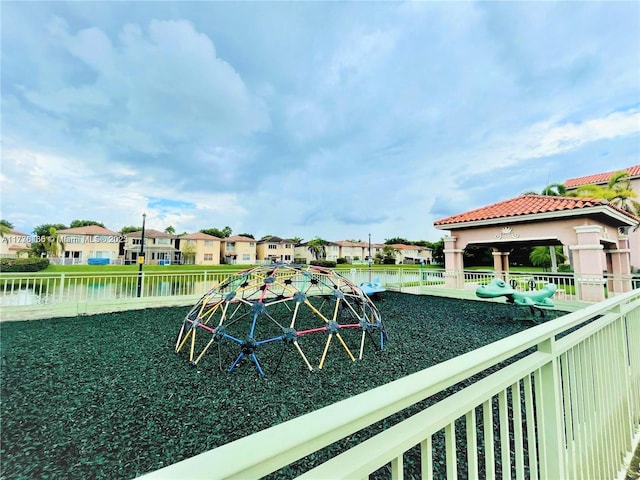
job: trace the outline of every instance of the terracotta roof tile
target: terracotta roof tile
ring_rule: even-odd
[[[233,235],[231,236],[221,240],[223,241],[230,242],[256,242],[256,240],[252,238],[239,235]]]
[[[90,226],[85,226],[59,230],[57,232],[58,234],[73,235],[92,235],[115,236],[119,236],[119,233],[105,228],[97,225],[88,225]]]
[[[342,241],[338,241],[332,242],[336,245],[343,247],[368,247],[368,243],[364,242],[354,242],[346,240]]]
[[[174,239],[178,238],[177,236],[156,230],[155,229],[145,228],[145,238],[169,238]],[[142,230],[137,231],[125,234],[126,237],[137,238],[141,237],[142,233]]]
[[[221,240],[221,238],[201,232],[195,232],[193,233],[180,236],[181,239],[198,240]]]
[[[556,212],[579,209],[604,205],[609,203],[600,199],[581,197],[573,197],[551,196],[526,194],[518,197],[496,203],[477,209],[438,220],[433,224],[436,226],[463,223],[475,221],[539,214],[549,212]],[[622,211],[610,204],[609,207]]]
[[[621,171],[627,171],[633,179],[635,177],[640,177],[640,165],[635,165],[630,167],[613,171],[580,177],[569,179],[564,182],[564,186],[567,188],[574,188],[582,185],[591,184],[606,184],[614,173]]]

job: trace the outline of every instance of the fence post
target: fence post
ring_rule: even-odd
[[[536,420],[538,430],[538,444],[540,451],[540,468],[541,478],[566,479],[565,468],[565,454],[564,431],[562,404],[562,388],[559,373],[559,361],[555,349],[555,340],[552,336],[538,345],[538,351],[549,355],[550,359],[536,372],[535,383]]]
[[[65,273],[61,273],[60,280],[60,301],[63,301],[64,297],[65,283]]]

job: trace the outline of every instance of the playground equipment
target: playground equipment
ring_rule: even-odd
[[[381,284],[379,278],[375,278],[372,282],[362,282],[359,286],[362,290],[367,296],[371,297],[379,293],[385,292],[386,290]]]
[[[509,285],[503,280],[498,278],[494,278],[486,285],[479,286],[476,290],[476,295],[480,298],[495,298],[505,296],[508,303],[521,306],[529,306],[533,316],[532,320],[537,323],[536,316],[537,311],[541,317],[545,317],[544,310],[540,307],[554,307],[555,305],[551,298],[554,294],[556,290],[556,285],[549,283],[542,288],[529,291],[519,291]]]
[[[333,270],[314,266],[277,264],[257,267],[236,274],[207,292],[187,314],[178,333],[175,349],[177,353],[187,348],[191,364],[198,364],[213,344],[217,344],[219,365],[222,371],[222,347],[235,351],[233,361],[227,371],[231,373],[246,359],[250,360],[261,377],[266,373],[256,354],[268,345],[279,343],[283,346],[275,370],[276,372],[287,350],[294,346],[309,372],[315,370],[310,359],[312,353],[321,356],[316,369],[323,369],[334,336],[350,360],[355,362],[356,356],[347,344],[357,342],[359,346],[358,359],[363,359],[365,340],[368,336],[376,349],[383,349],[387,336],[379,311],[364,291]],[[327,336],[325,342],[314,340],[321,335]]]

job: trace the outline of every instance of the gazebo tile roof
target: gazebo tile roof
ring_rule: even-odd
[[[579,209],[604,205],[608,203],[600,199],[581,197],[546,196],[542,195],[525,194],[511,199],[499,202],[480,208],[438,220],[433,225],[444,225],[464,223],[469,222],[538,214],[550,212],[556,212]],[[618,209],[610,204],[612,208]]]
[[[597,174],[569,179],[564,182],[564,186],[567,188],[574,188],[582,185],[591,184],[606,184],[614,173],[621,171],[627,171],[633,179],[635,177],[640,177],[640,164],[626,168]]]

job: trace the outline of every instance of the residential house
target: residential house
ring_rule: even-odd
[[[316,258],[309,249],[308,241],[306,242],[295,246],[294,250],[295,254],[295,262],[300,263],[309,264],[313,260],[321,260]],[[335,242],[327,242],[325,246],[325,255],[324,260],[336,262],[339,257],[340,249]]]
[[[144,252],[145,264],[169,264],[182,262],[182,254],[178,247],[178,236],[152,229],[144,229]],[[125,234],[124,255],[126,264],[137,263],[141,250],[142,230]]]
[[[75,264],[100,263],[105,264],[116,263],[118,259],[122,237],[120,233],[108,229],[97,225],[91,225],[67,229],[62,229],[57,231],[57,241],[62,244],[63,248],[61,255],[64,264]]]
[[[294,249],[295,245],[292,240],[284,239],[275,236],[271,236],[258,241],[256,245],[256,254],[258,262],[280,263],[292,263],[294,259]]]
[[[251,265],[256,264],[257,257],[256,246],[256,240],[252,238],[238,235],[234,235],[229,237],[222,239],[220,245],[221,261],[226,264],[232,264]]]
[[[432,249],[423,246],[399,244],[390,245],[398,251],[398,255],[397,257],[398,263],[405,264],[431,264],[433,260]]]
[[[339,248],[339,258],[345,258],[349,264],[359,261],[366,261],[370,251],[368,250],[369,244],[366,242],[354,242],[345,240],[343,241],[338,241],[334,242]],[[374,256],[373,249],[371,255]]]
[[[630,186],[637,196],[633,199],[640,202],[640,164],[623,169],[574,178],[565,181],[564,185],[568,193],[575,191],[578,187],[589,184],[605,186],[607,185],[612,175],[618,171],[627,171],[630,175]],[[640,271],[640,228],[626,228],[629,239],[630,253],[630,263],[633,271]]]
[[[179,241],[179,249],[182,255],[182,260],[184,264],[207,265],[220,265],[221,243],[222,239],[218,237],[200,232],[193,233],[180,236]]]
[[[27,257],[31,247],[31,237],[28,235],[13,229],[0,238],[0,258],[14,258]]]

